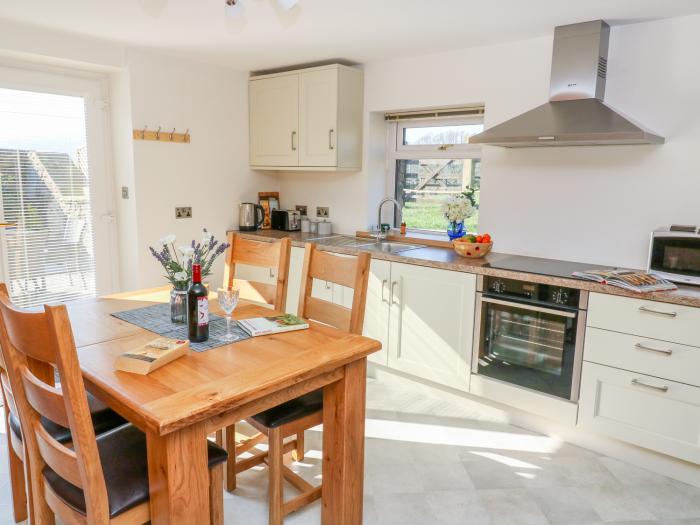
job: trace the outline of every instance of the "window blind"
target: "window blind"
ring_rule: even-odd
[[[5,280],[12,299],[18,306],[27,307],[70,300],[95,295],[95,267],[87,155],[84,102],[82,98],[0,89],[0,185],[3,193],[0,205],[3,221],[15,224],[2,232]]]
[[[438,119],[451,117],[468,116],[473,116],[475,117],[484,115],[484,106],[471,106],[467,107],[462,107],[435,109],[387,113],[385,113],[385,120],[390,121],[396,121],[420,119]]]

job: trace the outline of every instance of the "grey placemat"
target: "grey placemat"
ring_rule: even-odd
[[[175,324],[170,321],[170,306],[167,302],[145,307],[113,313],[112,315],[122,320],[156,333],[164,337],[176,339],[188,339],[187,324]],[[190,348],[195,351],[202,352],[231,343],[223,339],[226,332],[226,319],[216,314],[209,314],[209,340],[200,343],[190,342]],[[251,337],[238,325],[237,321],[232,321],[232,332],[238,336],[240,341]]]

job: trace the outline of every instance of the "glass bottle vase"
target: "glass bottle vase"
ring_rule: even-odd
[[[450,221],[448,225],[447,232],[449,239],[452,240],[463,237],[467,233],[464,229],[464,225],[463,221]]]
[[[173,287],[170,293],[170,300],[171,322],[178,324],[183,324],[187,322],[187,290],[181,290]]]

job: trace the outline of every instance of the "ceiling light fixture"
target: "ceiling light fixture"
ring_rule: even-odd
[[[241,16],[243,12],[243,8],[241,4],[241,0],[225,0],[225,12],[227,16],[233,18],[237,18]],[[279,7],[283,10],[288,11],[294,8],[298,4],[298,0],[276,0]]]
[[[225,0],[225,13],[227,17],[233,18],[237,18],[241,16],[243,12],[243,9],[241,5],[240,0]]]

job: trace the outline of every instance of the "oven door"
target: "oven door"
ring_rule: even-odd
[[[582,352],[582,345],[577,343],[577,334],[583,331],[581,311],[554,308],[481,295],[479,299],[478,350],[474,355],[473,369],[474,373],[568,400],[577,401],[579,388]]]

